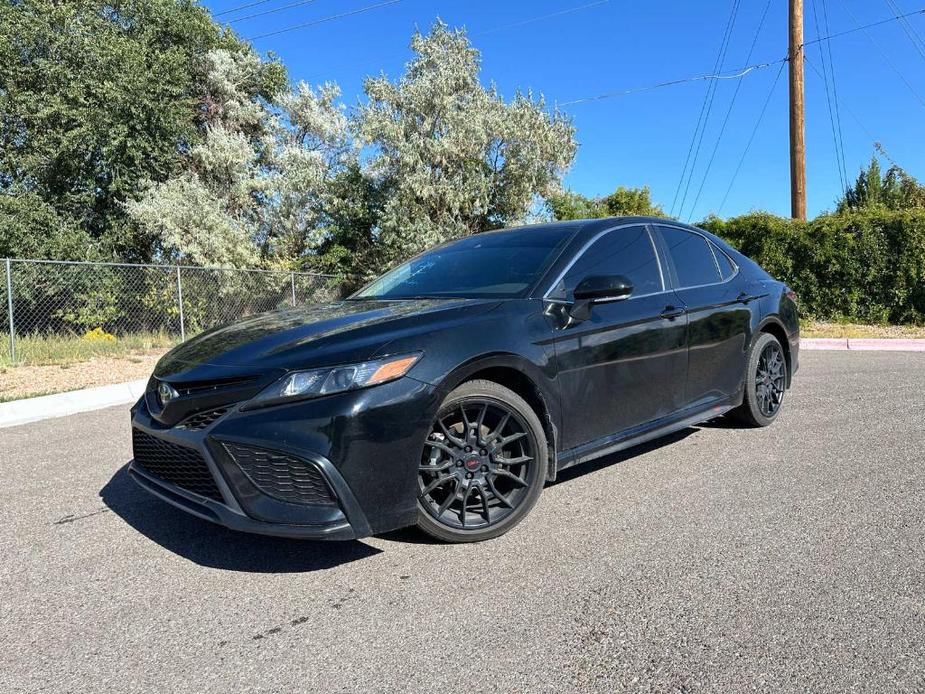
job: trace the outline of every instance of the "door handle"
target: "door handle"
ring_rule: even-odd
[[[739,303],[747,304],[752,301],[762,298],[768,295],[767,293],[763,294],[750,294],[746,291],[742,291],[735,300]]]
[[[682,307],[677,307],[672,305],[668,305],[661,313],[660,318],[672,320],[685,314],[686,313],[686,309]]]

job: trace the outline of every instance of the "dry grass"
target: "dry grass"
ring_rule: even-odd
[[[119,336],[111,340],[96,340],[76,335],[20,335],[16,339],[17,361],[14,365],[10,360],[8,334],[0,334],[0,368],[11,367],[50,365],[62,365],[83,362],[100,357],[130,357],[152,351],[171,347],[179,341],[178,336],[155,332],[146,332]]]
[[[801,337],[810,338],[914,338],[925,339],[925,326],[899,325],[871,325],[814,321],[804,321],[801,326]]]

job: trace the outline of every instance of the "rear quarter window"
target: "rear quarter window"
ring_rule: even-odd
[[[712,249],[720,271],[722,278],[724,281],[732,277],[736,271],[736,267],[728,256],[719,248],[711,243]]]
[[[722,279],[717,261],[712,250],[706,239],[699,235],[679,229],[668,227],[659,227],[674,266],[680,288],[698,286],[719,283]]]

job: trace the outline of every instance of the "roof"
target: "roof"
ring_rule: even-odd
[[[702,230],[674,219],[649,216],[618,216],[614,217],[550,222],[506,228],[498,231],[502,232],[528,229],[536,231],[551,230],[559,230],[566,228],[573,227],[576,234],[581,231],[594,233],[609,228],[625,224],[662,224],[669,223],[674,226],[679,226],[684,228]]]

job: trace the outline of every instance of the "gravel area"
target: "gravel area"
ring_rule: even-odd
[[[925,357],[918,353],[807,352],[780,419],[769,429],[740,429],[721,420],[571,471],[545,490],[534,513],[512,533],[471,547],[434,544],[410,530],[350,543],[309,543],[236,534],[183,514],[137,489],[123,470],[131,455],[127,409],[116,408],[4,430],[0,437],[0,692],[442,691],[641,692],[924,692],[925,674]]]
[[[55,365],[30,365],[0,368],[0,402],[92,387],[127,382],[149,377],[158,359],[168,350],[164,348],[132,354],[124,357],[96,357],[87,361]]]

